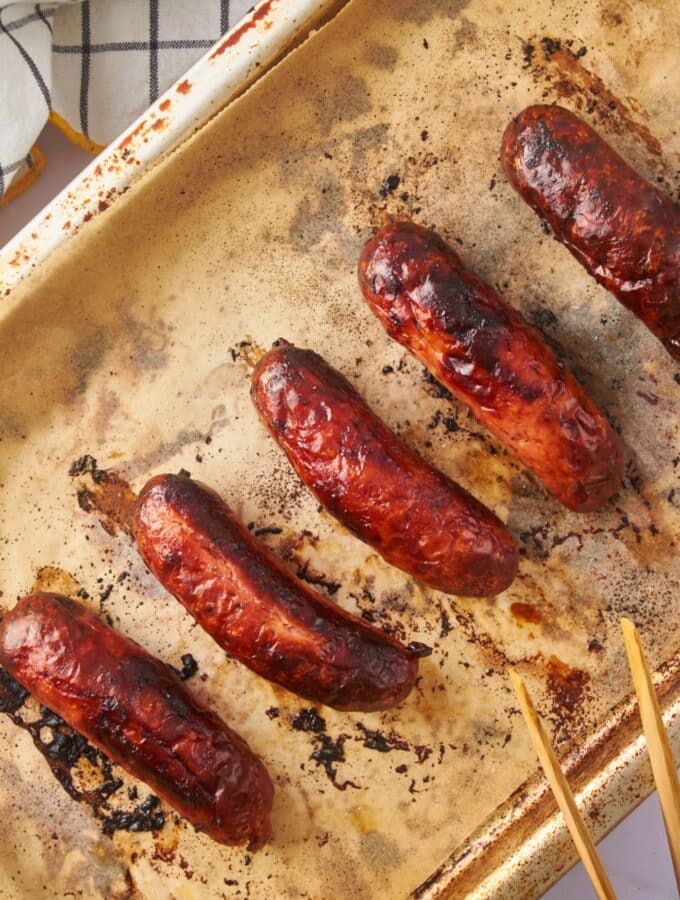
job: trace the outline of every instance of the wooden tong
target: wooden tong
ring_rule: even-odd
[[[671,746],[661,715],[658,702],[636,629],[628,619],[622,619],[621,624],[630,668],[637,697],[653,773],[661,805],[677,883],[680,890],[680,788]],[[524,682],[518,672],[510,671],[510,677],[521,707],[532,742],[586,871],[597,895],[602,900],[616,900],[616,895],[585,823],[578,809],[572,792],[542,725]]]

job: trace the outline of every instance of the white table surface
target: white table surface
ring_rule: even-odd
[[[601,842],[599,848],[606,868],[620,900],[669,900],[678,897],[657,796],[653,795]],[[73,145],[53,126],[48,125],[38,143],[47,156],[46,167],[35,183],[26,192],[0,211],[0,247],[4,244],[91,160],[91,156]],[[563,877],[545,896],[546,900],[579,900],[594,896],[583,867],[579,864]]]

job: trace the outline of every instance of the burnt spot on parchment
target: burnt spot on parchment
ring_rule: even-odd
[[[436,15],[452,18],[456,16],[469,5],[470,0],[427,0],[415,3],[410,0],[388,0],[384,4],[389,15],[399,21],[412,22],[419,24],[423,24],[430,21]]]
[[[668,185],[667,174],[673,171],[673,167],[664,162],[661,143],[641,119],[650,117],[629,98],[621,99],[609,88],[605,81],[582,62],[587,55],[587,47],[573,39],[551,35],[533,36],[524,43],[524,55],[525,67],[532,68],[536,81],[545,83],[542,99],[552,96],[558,101],[565,101],[578,112],[595,117],[607,129],[617,134],[630,134],[643,146],[647,156],[647,163],[657,171],[661,182]]]
[[[454,52],[473,49],[479,46],[479,28],[475,23],[464,16],[460,16],[460,24],[454,34]]]
[[[578,728],[582,715],[582,707],[589,691],[590,675],[585,671],[568,665],[554,655],[547,660],[547,677],[546,682],[551,701],[551,706],[548,716],[557,740],[562,741],[568,739],[572,736],[571,732],[574,727]]]
[[[337,79],[327,93],[315,97],[316,103],[316,116],[319,122],[322,134],[329,135],[337,125],[350,123],[371,110],[371,90],[363,79],[345,71],[338,73]]]
[[[90,454],[85,454],[70,464],[69,473],[71,477],[85,477],[84,481],[79,482],[77,493],[78,504],[83,511],[88,512],[95,510],[99,513],[102,526],[108,533],[113,534],[120,529],[131,535],[132,531],[132,518],[137,498],[129,483],[114,471],[98,468],[96,459]]]
[[[305,251],[317,245],[326,233],[335,231],[336,223],[344,215],[345,207],[344,190],[340,182],[330,177],[326,178],[314,185],[298,200],[295,213],[290,223],[288,231],[289,241],[294,248],[300,251]]]
[[[365,58],[368,63],[378,69],[392,71],[395,67],[399,58],[399,53],[396,47],[388,44],[380,43],[371,43],[366,49]]]
[[[267,350],[255,341],[250,335],[246,335],[245,337],[230,347],[227,352],[232,362],[242,361],[249,370],[255,367],[261,358],[266,354]]]
[[[71,355],[71,362],[73,381],[65,401],[72,402],[79,395],[84,393],[88,385],[91,376],[102,364],[113,343],[113,336],[105,329],[100,328],[95,330],[85,338],[79,340],[73,348]]]
[[[5,670],[0,668],[0,712],[5,713],[16,726],[29,733],[36,748],[43,756],[56,780],[72,799],[89,806],[103,833],[109,835],[120,830],[135,832],[160,830],[164,827],[166,815],[157,796],[152,793],[132,804],[127,801],[139,799],[138,788],[133,785],[127,792],[122,790],[128,779],[121,769],[113,764],[107,756],[74,730],[59,716],[37,703],[23,687]]]
[[[445,746],[441,743],[435,755],[436,746],[410,742],[391,725],[384,724],[380,727],[370,727],[361,721],[352,722],[352,731],[344,731],[338,734],[331,733],[324,718],[313,708],[303,708],[286,720],[276,717],[277,721],[289,724],[291,730],[307,734],[313,749],[308,760],[322,769],[335,788],[342,791],[349,787],[359,790],[366,786],[343,777],[340,768],[347,760],[346,747],[359,745],[368,750],[387,755],[394,752],[411,754],[415,757],[414,765],[421,766],[432,758],[435,765],[440,765],[445,752]],[[401,775],[409,771],[409,763],[398,763],[394,771]],[[433,780],[432,775],[427,773],[421,776],[425,786]]]
[[[119,315],[114,323],[95,327],[76,341],[71,350],[69,359],[71,372],[70,385],[66,390],[64,399],[67,404],[73,404],[78,397],[85,393],[92,376],[103,367],[110,354],[120,347],[124,355],[128,369],[135,376],[135,380],[143,374],[164,368],[169,362],[168,342],[172,327],[151,309],[149,322],[138,319],[128,310],[132,300],[124,298],[118,302]],[[116,400],[107,399],[109,406]]]

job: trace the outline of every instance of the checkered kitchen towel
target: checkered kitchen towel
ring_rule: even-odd
[[[9,199],[33,179],[42,165],[42,156],[34,143],[49,117],[78,143],[96,152],[125,128],[248,10],[254,0],[90,0],[82,3],[71,0],[40,4],[0,1],[0,201]]]

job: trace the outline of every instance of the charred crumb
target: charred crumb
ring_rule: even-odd
[[[77,492],[77,503],[82,510],[86,512],[91,512],[95,507],[91,492],[86,489],[79,489]]]
[[[4,669],[0,667],[0,712],[12,714],[20,709],[28,695],[28,691],[21,685]]]
[[[323,587],[330,595],[334,595],[341,588],[341,583],[330,581],[321,574],[317,573],[310,569],[309,562],[305,561],[302,565],[297,567],[297,576],[302,580],[312,585]]]
[[[440,423],[442,418],[442,414],[440,410],[436,410],[431,419],[426,426],[428,430],[435,430]]]
[[[430,646],[418,641],[414,641],[407,644],[407,649],[415,656],[419,658],[424,658],[432,655],[433,650]]]
[[[69,476],[74,477],[86,474],[92,474],[98,471],[96,458],[89,454],[85,454],[73,462],[69,468],[68,472]]]
[[[642,478],[633,461],[629,460],[626,464],[625,469],[625,478],[632,490],[639,495],[641,494]]]
[[[295,731],[312,732],[318,734],[326,730],[326,722],[313,707],[301,710],[291,718],[291,725]]]
[[[405,764],[401,764],[395,767],[395,772],[401,774],[405,774],[408,770],[408,766]]]
[[[427,141],[429,137],[429,133],[427,129],[422,129],[420,137],[423,142]]]
[[[254,530],[254,535],[257,537],[261,537],[267,535],[278,535],[282,533],[283,529],[279,527],[272,526],[270,527],[264,527],[258,528]]]
[[[314,747],[309,759],[321,767],[336,788],[343,791],[349,786],[359,790],[360,786],[349,780],[341,781],[338,774],[338,766],[345,761],[345,746],[348,741],[358,742],[365,748],[382,753],[397,751],[414,753],[419,764],[423,763],[433,754],[433,748],[423,745],[412,745],[394,731],[384,732],[369,728],[360,722],[355,723],[356,734],[342,733],[336,736],[327,733],[325,720],[312,708],[301,710],[289,720],[294,730],[309,733]],[[395,768],[400,774],[407,771],[406,765]]]
[[[659,397],[655,394],[650,391],[637,390],[636,393],[640,398],[644,400],[651,405],[655,406],[658,405]]]
[[[101,592],[100,590],[99,596],[100,604],[105,602],[110,596],[114,588],[114,584],[110,582]]]
[[[545,220],[541,220],[540,225],[541,229],[546,236],[550,236],[552,234],[552,230],[549,224]]]
[[[460,428],[454,416],[448,416],[442,418],[442,423],[444,426],[447,433],[453,433],[459,430]]]
[[[450,392],[434,378],[430,372],[425,367],[422,371],[424,380],[430,389],[428,393],[435,398],[450,401],[452,401],[453,398]]]
[[[173,667],[173,670],[181,680],[185,681],[192,677],[198,670],[198,664],[197,662],[191,653],[187,653],[181,656],[182,668],[180,669]]]
[[[541,306],[533,309],[529,315],[529,322],[535,327],[540,329],[551,328],[558,324],[558,319],[554,312],[546,307]]]
[[[345,761],[344,745],[349,736],[342,734],[335,738],[326,733],[326,721],[312,708],[307,708],[299,711],[290,721],[293,729],[311,734],[314,747],[309,759],[324,770],[331,783],[339,790],[344,791],[350,786],[358,790],[360,786],[349,780],[338,781],[337,765]]]
[[[128,810],[111,808],[111,801],[123,785],[123,781],[115,775],[113,763],[104,753],[92,745],[55,713],[40,705],[37,719],[28,704],[30,694],[4,670],[0,668],[0,711],[8,714],[13,723],[29,733],[36,748],[46,760],[55,778],[71,798],[89,806],[105,834],[110,835],[119,830],[139,831],[160,830],[166,819],[157,796],[151,794],[141,803]],[[84,759],[89,765],[89,770],[96,773],[96,786],[87,786],[82,783],[79,767]],[[138,796],[136,785],[128,789],[128,798],[133,802]],[[120,794],[116,801],[123,800]]]
[[[182,477],[191,478],[191,474],[188,470],[183,467],[181,467],[177,474]]]
[[[591,652],[600,653],[604,652],[604,648],[602,644],[596,639],[591,639],[588,644],[588,651]]]
[[[399,186],[401,182],[401,177],[397,174],[391,174],[386,179],[380,188],[379,193],[382,198],[386,198],[388,195],[393,193]]]
[[[547,37],[541,38],[541,46],[544,57],[547,61],[555,53],[562,49],[561,40]]]
[[[532,64],[535,53],[535,46],[530,43],[526,43],[523,47],[524,68],[529,68]]]
[[[425,745],[415,745],[413,749],[415,753],[419,764],[423,764],[432,754],[434,750],[430,747]]]
[[[364,746],[382,753],[388,753],[395,750],[406,751],[410,750],[410,745],[392,732],[386,736],[378,731],[369,729],[361,723],[357,721],[356,726],[363,734],[363,738],[362,742]]]
[[[272,720],[276,719],[280,717],[280,711],[278,707],[272,706],[264,711],[268,718]]]
[[[326,734],[319,734],[317,747],[311,754],[310,759],[323,768],[333,785],[339,790],[343,791],[350,787],[360,790],[360,786],[350,780],[339,782],[337,778],[337,764],[345,761],[344,745],[347,739],[347,735],[341,735],[334,739]]]
[[[382,369],[382,374],[386,375],[394,372],[394,368],[390,365],[384,365]]]
[[[110,835],[119,830],[124,830],[132,832],[153,831],[159,830],[165,825],[165,815],[162,809],[158,809],[160,801],[156,795],[150,795],[132,811],[125,811],[119,810],[115,811],[104,821],[103,830],[105,834]]]
[[[440,637],[445,637],[451,632],[452,628],[450,617],[447,611],[443,607],[440,610]]]

